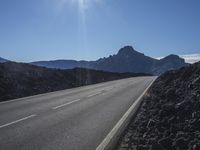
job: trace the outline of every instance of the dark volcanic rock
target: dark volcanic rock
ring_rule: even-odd
[[[140,110],[129,126],[125,134],[129,134],[129,137],[133,136],[138,138],[133,140],[130,138],[127,143],[131,143],[136,150],[138,145],[137,140],[142,138],[145,144],[143,146],[153,150],[189,150],[200,149],[200,84],[200,62],[184,68],[182,68],[176,71],[171,71],[167,72],[159,77],[154,83],[145,98]],[[133,149],[128,147],[125,149]]]

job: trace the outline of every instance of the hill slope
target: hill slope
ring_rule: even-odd
[[[150,90],[147,97],[145,99],[143,104],[136,117],[132,122],[127,131],[126,134],[121,143],[121,148],[127,149],[131,147],[136,147],[136,149],[168,150],[188,150],[199,150],[200,148],[200,94],[200,62],[187,67],[183,68],[176,71],[171,71],[167,72],[161,76],[155,81]]]
[[[0,63],[3,63],[9,61],[5,59],[3,59],[5,58],[0,57]]]
[[[0,101],[23,97],[43,93],[55,91],[70,88],[97,83],[119,79],[130,77],[146,75],[147,74],[125,73],[121,74],[119,73],[115,73],[100,71],[98,71],[87,69],[78,68],[67,70],[50,69],[36,66],[28,64],[9,62],[4,63],[0,63]]]
[[[115,55],[110,56],[106,58],[102,58],[95,61],[85,61],[65,60],[45,61],[33,62],[32,64],[45,67],[52,68],[68,69],[78,67],[89,68],[93,69],[100,70],[115,72],[142,72],[154,74],[161,74],[166,71],[169,70],[173,69],[177,69],[187,65],[183,59],[176,55],[170,55],[160,60],[155,59],[144,55],[144,54],[140,53],[135,50],[130,46],[126,46],[122,48],[121,48],[117,54]]]

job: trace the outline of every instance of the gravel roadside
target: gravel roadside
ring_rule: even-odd
[[[120,141],[119,140],[118,147],[115,149],[122,150],[200,150],[200,62],[189,66],[190,67],[185,67],[175,71],[169,71],[159,77],[154,83],[144,99],[144,101],[137,115],[131,122]]]

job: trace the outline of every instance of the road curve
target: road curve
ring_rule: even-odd
[[[134,102],[155,78],[156,77],[136,77],[125,79],[112,81],[93,85],[44,94],[28,97],[0,103],[0,149],[5,150],[95,150],[101,142]]]

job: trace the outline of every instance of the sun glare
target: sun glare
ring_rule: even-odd
[[[91,8],[94,3],[98,3],[102,0],[62,0],[65,1],[71,1],[73,3],[77,3],[79,7],[80,10],[83,11],[84,11],[90,8],[90,6]]]
[[[59,0],[59,4],[61,9],[63,10],[67,5],[73,8],[77,9],[78,17],[78,26],[79,40],[77,40],[81,43],[78,45],[81,45],[82,49],[87,49],[87,23],[88,17],[87,19],[88,13],[92,13],[94,10],[95,5],[101,4],[103,0]]]

